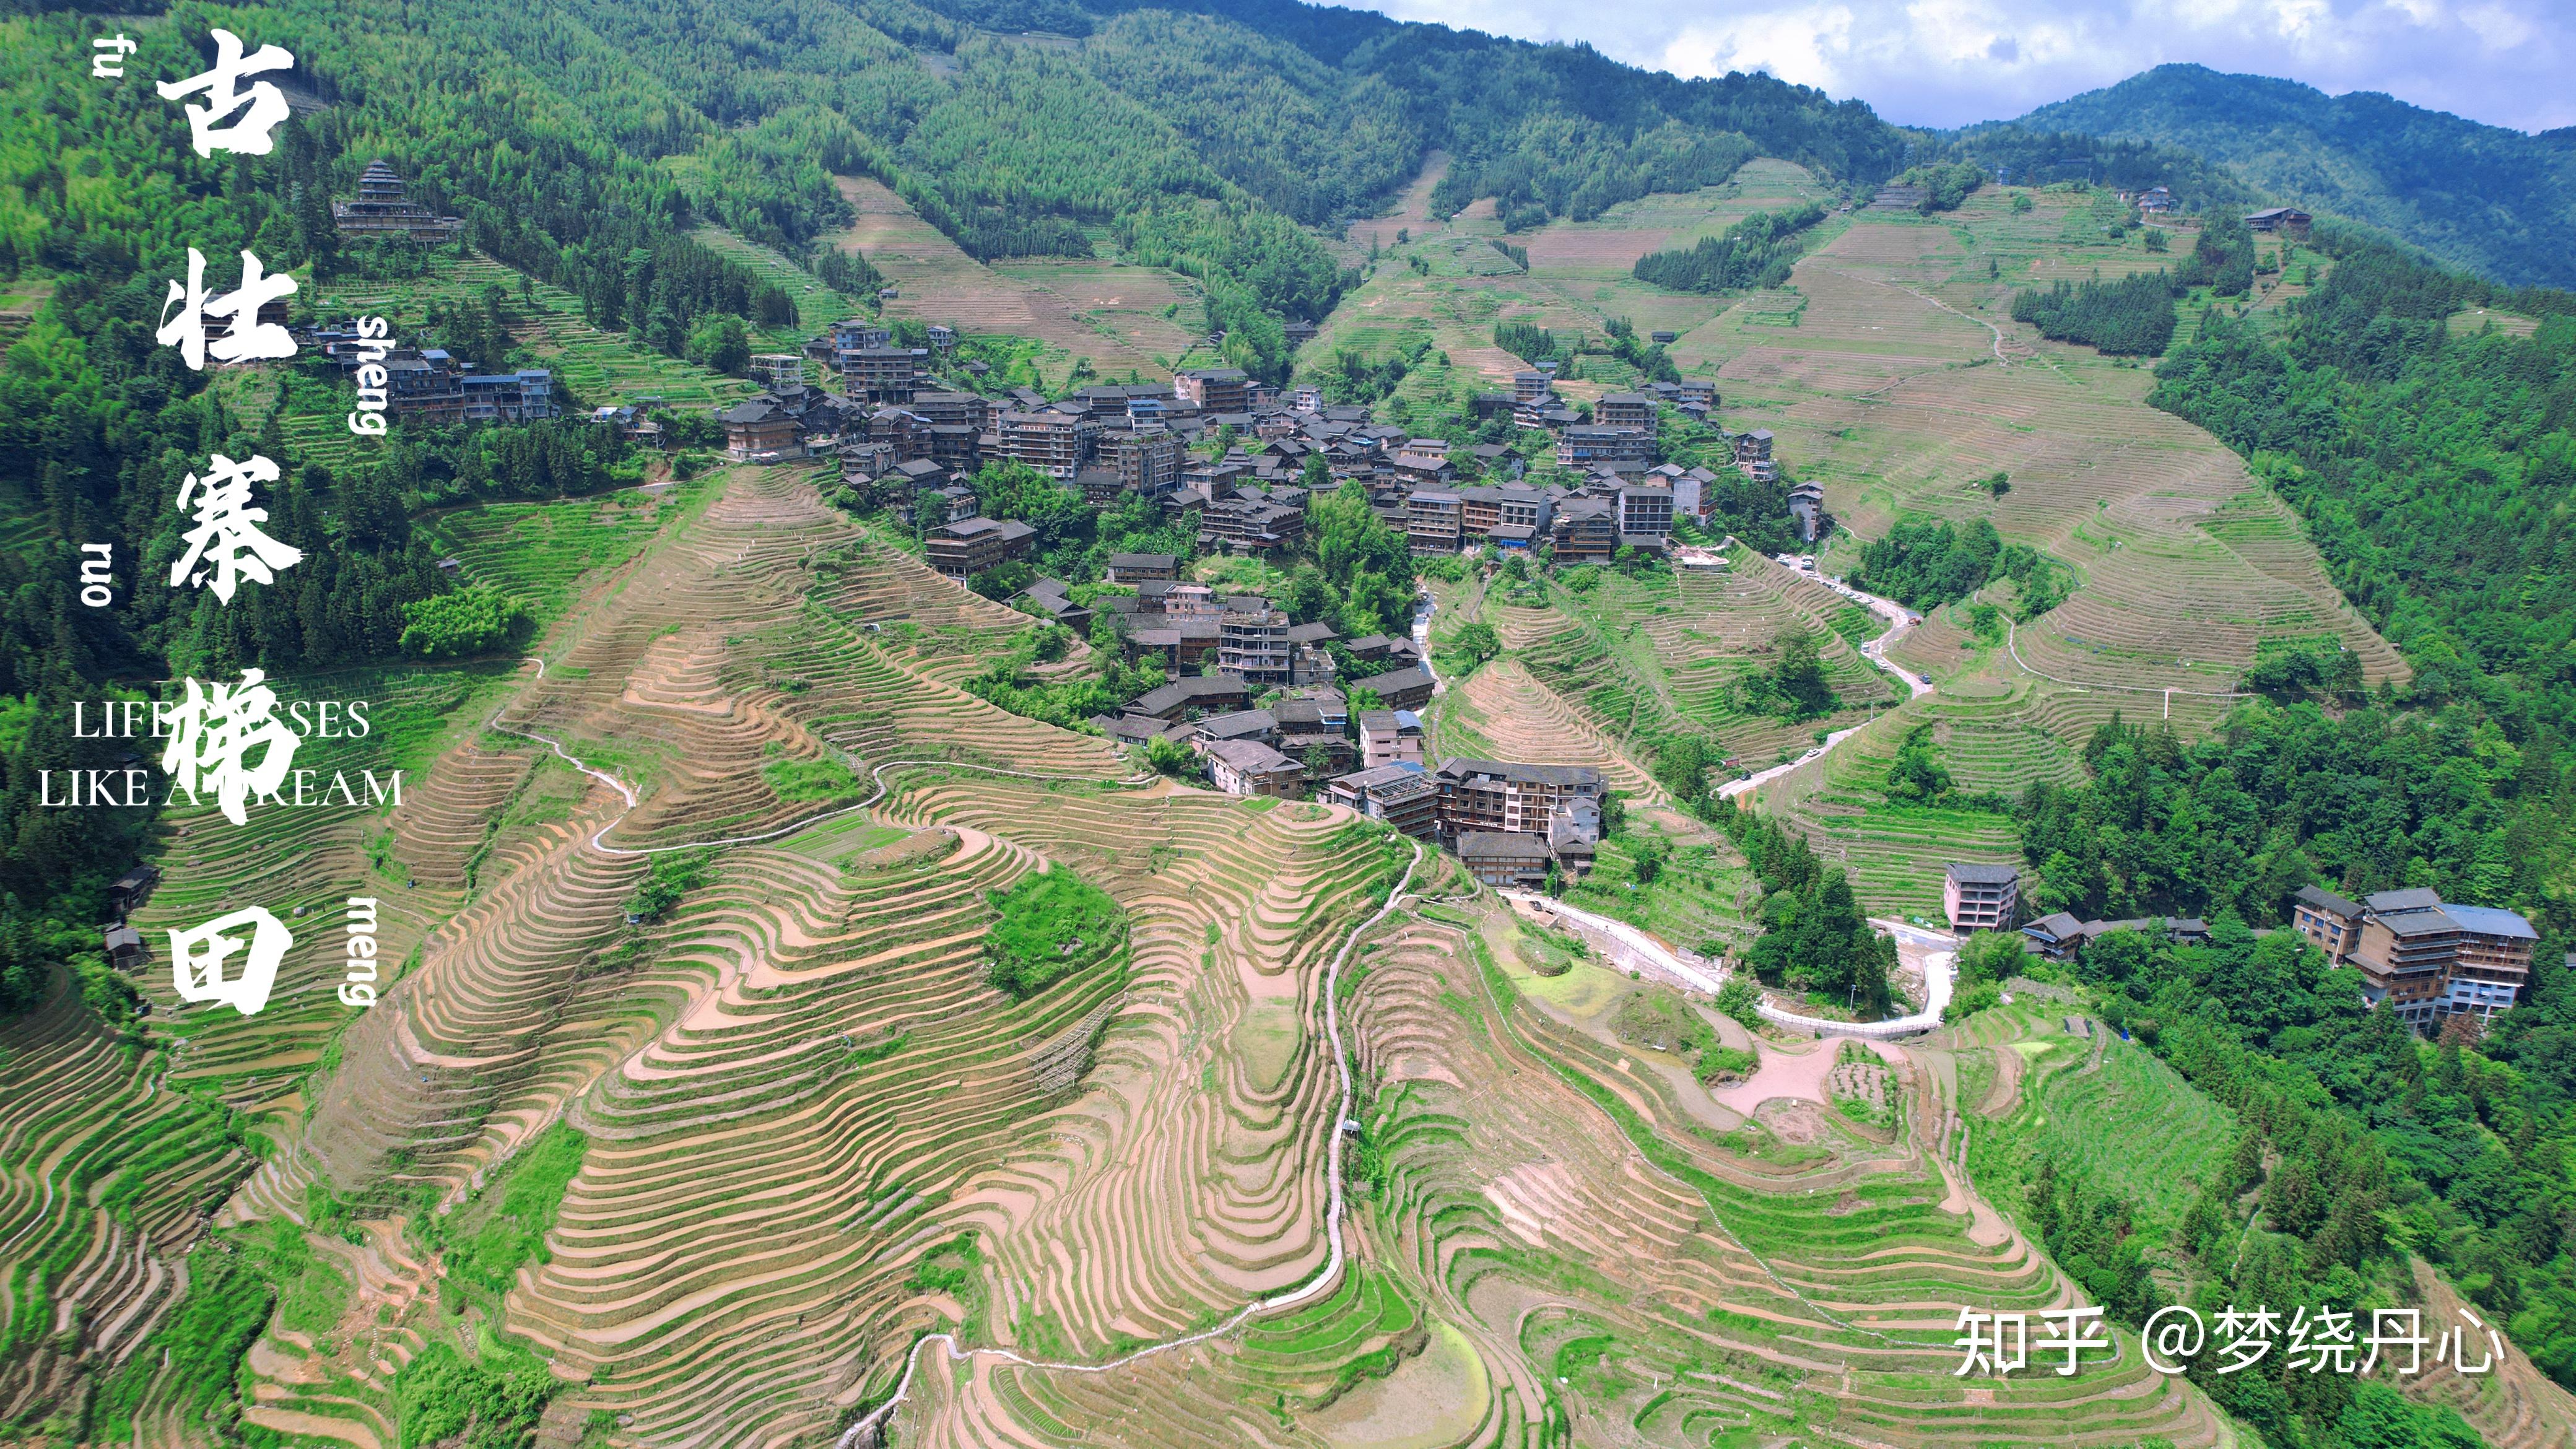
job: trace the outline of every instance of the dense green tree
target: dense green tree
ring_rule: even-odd
[[[2187,287],[2208,286],[2217,297],[2243,297],[2252,287],[2256,250],[2252,232],[2241,217],[2229,212],[2206,217],[2191,252],[2173,272],[2174,283]]]
[[[1954,792],[1955,784],[1932,737],[1934,725],[1927,723],[1914,726],[1905,735],[1885,775],[1885,792],[1892,802],[1927,805],[1937,803]]]
[[[1770,668],[1743,675],[1733,687],[1751,712],[1775,714],[1798,720],[1820,718],[1832,712],[1839,705],[1815,638],[1795,629],[1784,632],[1775,642],[1776,657]]]
[[[1091,529],[1094,516],[1078,492],[1024,464],[1013,460],[987,461],[969,481],[984,517],[1027,522],[1037,533],[1037,545],[1042,551],[1061,540]]]
[[[1845,871],[1836,868],[1826,871],[1814,892],[1775,891],[1765,897],[1761,911],[1765,930],[1747,954],[1748,962],[1762,979],[1846,1002],[1866,1018],[1886,1015],[1892,1001],[1888,978],[1896,963],[1895,941],[1872,928],[1860,912]]]
[[[1653,746],[1653,772],[1658,783],[1683,804],[1695,804],[1709,796],[1707,773],[1718,761],[1717,753],[1698,735],[1676,734],[1662,738]]]
[[[1366,489],[1354,480],[1329,493],[1317,494],[1309,502],[1308,533],[1315,561],[1326,584],[1341,597],[1339,627],[1345,636],[1407,632],[1412,609],[1414,573],[1408,542],[1372,510]]]
[[[1823,208],[1810,204],[1785,212],[1756,212],[1731,225],[1719,237],[1703,238],[1691,248],[1650,253],[1638,259],[1632,270],[1637,279],[1669,289],[1708,293],[1783,286],[1805,245],[1801,236],[1826,218]]]
[[[715,371],[731,375],[741,375],[748,369],[751,353],[749,336],[742,319],[734,315],[718,314],[701,321],[690,336],[685,351],[687,359]]]
[[[1979,518],[1960,530],[1946,521],[1901,519],[1883,536],[1863,548],[1861,567],[1853,581],[1861,587],[1919,609],[1963,599],[1985,584],[2004,545],[1990,522]]]
[[[1911,167],[1894,179],[1898,183],[1923,187],[1925,194],[1917,206],[1918,211],[1925,214],[1956,209],[1983,184],[1990,179],[1982,167],[1972,162],[1958,161],[1932,163]]]
[[[1445,642],[1447,651],[1465,661],[1465,668],[1471,670],[1499,654],[1502,646],[1498,635],[1490,624],[1478,618],[1468,622],[1449,634]]]
[[[405,606],[400,643],[405,654],[427,659],[455,658],[484,653],[515,643],[530,621],[528,611],[518,600],[503,598],[488,588],[476,587],[415,601]]]
[[[2001,930],[1970,933],[1957,950],[1955,964],[1958,985],[1963,988],[1974,984],[2003,982],[2020,972],[2028,960],[2024,947],[2024,939],[2017,931]]]
[[[2133,273],[2118,283],[2059,281],[2047,290],[2025,289],[2016,294],[2011,312],[2015,320],[2035,325],[2047,338],[2084,343],[2112,355],[2161,355],[2170,343],[2176,324],[2171,280],[2162,273]]]

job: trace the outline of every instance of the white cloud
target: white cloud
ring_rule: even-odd
[[[1851,51],[1854,14],[1847,5],[1832,4],[1750,16],[1713,25],[1686,27],[1662,53],[1668,67],[1680,74],[1717,74],[1729,71],[1764,71],[1792,83],[1833,89],[1840,78],[1836,61]]]
[[[2298,79],[2332,93],[2370,89],[2493,124],[2533,130],[2576,124],[2576,93],[2562,79],[2576,59],[2576,7],[2565,0],[1697,0],[1657,7],[1602,6],[1595,0],[1374,0],[1383,13],[1544,41],[1586,41],[1613,57],[1691,77],[1756,70],[1868,102],[1893,121],[1944,126],[2008,117],[2171,61]]]
[[[2484,4],[2468,7],[2460,12],[2460,20],[2492,51],[2507,51],[2530,43],[2538,38],[2538,27],[2527,17],[2502,4]]]

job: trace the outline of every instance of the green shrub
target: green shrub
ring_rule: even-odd
[[[1671,991],[1657,989],[1633,992],[1612,1015],[1609,1023],[1615,1037],[1637,1046],[1678,1055],[1692,1063],[1694,1076],[1704,1085],[1751,1075],[1758,1066],[1758,1053],[1723,1045],[1710,1025],[1693,1007]]]
[[[522,636],[532,620],[525,604],[480,585],[403,604],[405,626],[398,641],[404,654],[427,659],[459,658],[490,652],[510,644]]]
[[[489,1183],[457,1218],[459,1235],[448,1243],[447,1261],[450,1275],[497,1298],[511,1290],[521,1264],[549,1260],[545,1243],[570,1183],[580,1168],[588,1144],[585,1135],[560,1122],[539,1135],[506,1164],[498,1181]]]
[[[968,1231],[930,1251],[916,1265],[912,1280],[913,1288],[922,1293],[943,1293],[961,1297],[975,1287],[982,1260],[974,1232]]]
[[[704,884],[712,861],[712,852],[700,850],[657,856],[646,880],[628,900],[627,911],[640,924],[651,924],[663,920],[686,894]]]
[[[1114,898],[1065,867],[1059,866],[987,895],[999,917],[986,936],[987,980],[1014,998],[1027,999],[1078,969],[1106,960],[1123,967],[1128,931],[1127,914]]]
[[[1948,1023],[1959,1021],[1978,1012],[2000,1005],[2001,987],[1994,982],[1977,982],[1958,986],[1943,1013],[1943,1022]]]
[[[107,1425],[130,1424],[156,1379],[167,1373],[176,1402],[186,1406],[194,1417],[228,1426],[238,1421],[239,1405],[231,1396],[241,1361],[268,1322],[276,1297],[275,1287],[250,1256],[217,1237],[189,1256],[189,1287],[172,1313],[101,1390],[92,1408],[97,1422]]]
[[[1979,931],[1971,934],[1956,952],[1957,981],[1961,987],[1982,983],[2000,983],[2022,970],[2027,956],[2022,935],[2015,931]]]
[[[781,801],[792,803],[857,801],[867,794],[867,782],[837,759],[801,761],[780,758],[764,763],[762,777]]]
[[[445,1449],[525,1449],[548,1402],[563,1387],[544,1362],[533,1354],[492,1337],[486,1329],[475,1357],[469,1359],[450,1343],[439,1339],[404,1366],[394,1381],[399,1449],[422,1449],[433,1444]]]
[[[1694,1068],[1697,1079],[1706,1086],[1723,1080],[1749,1077],[1758,1067],[1758,1054],[1752,1051],[1717,1045],[1703,1049]]]
[[[1726,978],[1715,1000],[1716,1010],[1757,1033],[1763,1025],[1758,1009],[1761,1002],[1760,989],[1748,972],[1735,971]]]
[[[689,361],[729,375],[742,375],[747,369],[751,355],[750,340],[741,318],[717,313],[699,324],[686,343],[686,356]]]

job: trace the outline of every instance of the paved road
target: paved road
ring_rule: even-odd
[[[1499,893],[1523,909],[1551,914],[1599,947],[1613,966],[1680,986],[1713,994],[1723,985],[1726,969],[1702,957],[1676,948],[1633,926],[1527,890],[1504,890]],[[1759,1014],[1777,1025],[1821,1034],[1889,1038],[1913,1035],[1937,1028],[1952,995],[1956,941],[1950,935],[1878,918],[1871,922],[1897,939],[1902,958],[1923,970],[1927,999],[1924,1008],[1903,1017],[1870,1023],[1854,1023],[1806,1016],[1763,1005]]]
[[[1860,591],[1839,579],[1799,569],[1794,555],[1773,555],[1774,561],[1798,576],[1827,588],[1869,609],[1889,621],[1890,629],[1859,646],[1862,654],[1880,667],[1896,674],[1907,686],[1913,698],[1935,692],[1934,686],[1919,675],[1905,671],[1886,659],[1883,653],[1922,620],[1922,615],[1896,602]]]
[[[1714,962],[1668,945],[1636,927],[1530,891],[1506,889],[1499,892],[1509,900],[1533,912],[1551,914],[1579,929],[1580,934],[1599,947],[1615,967],[1635,970],[1671,984],[1712,994],[1722,985],[1724,971]]]
[[[1921,616],[1895,602],[1862,592],[1838,581],[1798,569],[1794,556],[1778,555],[1772,560],[1802,579],[1827,587],[1892,621],[1889,630],[1859,646],[1864,657],[1904,682],[1914,699],[1935,692],[1934,686],[1916,675],[1898,668],[1885,659],[1883,651],[1920,622]],[[1824,756],[1863,727],[1856,726],[1830,733],[1824,741],[1793,760],[1719,787],[1718,796],[1729,799],[1741,796]]]
[[[1430,629],[1436,602],[1427,589],[1416,596],[1411,636],[1417,647],[1425,672],[1432,677],[1435,695],[1445,693],[1446,681],[1440,677],[1431,660]]]

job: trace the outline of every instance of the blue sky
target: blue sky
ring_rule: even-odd
[[[2160,63],[2182,61],[2303,81],[2328,92],[2383,91],[2411,103],[2525,131],[2576,125],[2576,0],[1684,0],[1670,4],[1603,4],[1596,0],[1342,0],[1408,20],[1434,21],[1534,40],[1587,41],[1616,59],[1689,77],[1755,69],[1869,103],[1891,121],[1939,127],[2017,116],[2038,105],[2111,83]]]

